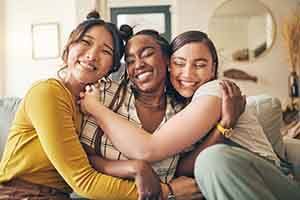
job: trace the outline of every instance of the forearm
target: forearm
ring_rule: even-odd
[[[140,172],[141,166],[146,163],[144,161],[136,160],[111,160],[105,159],[97,155],[90,155],[92,156],[88,156],[90,162],[94,169],[107,175],[113,176],[116,177],[130,179],[134,179]]]
[[[131,123],[127,120],[113,112],[101,104],[97,104],[91,113],[95,119],[97,123],[115,146],[124,154],[131,159],[146,160],[145,157],[149,151],[151,153],[153,145],[151,145],[151,134],[136,126]],[[130,142],[124,142],[124,138],[129,138]],[[134,149],[132,147],[134,143]]]
[[[146,161],[151,162],[161,160],[180,152],[184,149],[190,146],[203,137],[216,123],[219,119],[220,113],[220,99],[216,97],[211,97],[210,96],[201,98],[201,101],[197,101],[189,104],[187,107],[167,121],[160,129],[151,134],[140,128],[135,126],[119,115],[116,114],[100,104],[96,104],[91,112],[91,113],[96,120],[98,124],[109,138],[115,147],[118,149],[130,159],[146,160]],[[206,113],[212,113],[206,117]],[[200,118],[197,116],[205,116]],[[126,138],[126,142],[124,142],[124,138]]]
[[[176,171],[176,176],[187,176],[192,177],[195,175],[193,174],[194,168],[194,164],[197,157],[204,149],[215,144],[222,143],[226,140],[224,136],[216,129],[218,128],[214,128],[204,141],[198,145],[196,147],[194,150],[186,154],[182,157],[180,158]]]

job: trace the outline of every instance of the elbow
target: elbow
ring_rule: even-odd
[[[72,191],[74,192],[71,194],[72,199],[74,194],[75,195],[77,199],[79,197],[82,198],[93,198],[91,196],[82,190],[78,189],[80,190],[77,189]]]
[[[99,198],[99,193],[98,196],[95,190],[94,185],[96,185],[97,180],[96,176],[95,176],[97,172],[96,171],[85,168],[83,168],[78,175],[76,175],[72,176],[72,178],[68,180],[66,180],[67,182],[73,190],[73,192],[83,198],[94,199]]]
[[[95,196],[91,194],[92,193],[88,191],[87,187],[84,186],[84,184],[75,184],[75,187],[73,184],[72,190],[73,188],[73,193],[77,194],[76,195],[81,197],[82,198],[86,198],[91,199],[95,198]]]

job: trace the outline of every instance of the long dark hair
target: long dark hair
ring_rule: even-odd
[[[66,68],[67,64],[67,60],[69,52],[69,49],[71,45],[80,41],[88,30],[95,26],[102,26],[106,28],[112,35],[113,43],[113,64],[110,71],[109,71],[108,75],[113,72],[115,72],[119,69],[121,65],[120,61],[124,53],[124,44],[120,34],[116,25],[105,21],[101,19],[99,13],[96,11],[91,11],[86,17],[86,19],[82,22],[73,30],[69,36],[68,40],[63,50],[62,57],[64,64],[63,68],[58,71],[58,76],[60,72],[60,71]]]
[[[215,80],[217,77],[219,61],[218,60],[218,56],[216,48],[214,44],[211,39],[210,39],[206,33],[199,31],[187,31],[175,37],[171,43],[171,55],[186,44],[194,42],[200,42],[206,45],[208,48],[210,52],[212,57],[213,67],[215,68],[215,72],[214,76]],[[172,103],[177,104],[181,104],[185,105],[189,103],[190,99],[182,96],[177,92],[170,82],[167,86],[167,91],[172,91],[172,93],[170,94],[175,101]],[[170,71],[166,73],[170,74]]]

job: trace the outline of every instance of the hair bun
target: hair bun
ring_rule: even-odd
[[[100,15],[98,11],[94,10],[90,12],[89,12],[86,17],[86,19],[100,19]]]
[[[130,26],[126,24],[122,24],[124,25],[121,25],[120,30],[120,32],[119,30],[121,36],[123,40],[128,41],[133,35],[133,28]]]

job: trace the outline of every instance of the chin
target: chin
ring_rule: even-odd
[[[142,84],[136,84],[135,87],[138,91],[145,92],[151,92],[155,91],[157,87],[153,84],[151,83],[146,83]]]
[[[138,91],[146,93],[154,92],[156,90],[151,87],[141,87],[136,89],[138,90]]]
[[[194,94],[195,91],[193,90],[188,90],[184,89],[186,90],[178,90],[178,93],[182,96],[186,98],[191,98]]]

